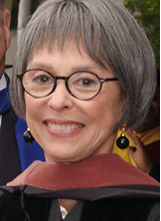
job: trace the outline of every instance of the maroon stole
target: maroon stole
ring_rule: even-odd
[[[99,155],[91,157],[83,161],[76,163],[66,165],[58,164],[47,163],[39,161],[36,161],[28,167],[25,171],[12,181],[7,184],[9,186],[22,186],[26,185],[43,189],[50,190],[61,190],[89,188],[104,187],[109,186],[136,185],[146,185],[159,186],[158,182],[145,173],[126,162],[121,159],[117,154],[109,154]]]

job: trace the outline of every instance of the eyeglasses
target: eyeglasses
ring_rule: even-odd
[[[50,73],[44,70],[38,69],[31,69],[29,70],[28,70],[22,74],[17,76],[21,81],[24,89],[27,93],[36,98],[42,98],[47,96],[51,94],[55,89],[57,85],[57,80],[65,80],[65,84],[68,91],[71,95],[78,99],[83,100],[89,100],[95,97],[100,91],[104,82],[111,81],[115,81],[119,79],[115,78],[101,78],[94,74],[89,72],[84,72],[74,73],[69,76],[70,77],[57,76],[59,77],[54,76]]]

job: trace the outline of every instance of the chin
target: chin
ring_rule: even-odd
[[[65,164],[75,163],[80,161],[83,160],[78,157],[72,154],[67,153],[69,154],[59,153],[61,154],[56,153],[58,154],[52,154],[52,157],[50,154],[50,156],[46,154],[45,156],[46,160],[46,162],[52,163]]]

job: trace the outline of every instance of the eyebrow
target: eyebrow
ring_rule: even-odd
[[[87,64],[77,65],[71,69],[72,74],[73,73],[83,71],[89,71],[94,69],[98,69],[103,71],[104,70],[109,71],[109,69],[104,67],[97,63],[92,63],[90,64],[91,63]],[[54,68],[54,66],[49,63],[36,62],[32,62],[34,63],[31,63],[31,66],[29,63],[29,67],[28,69],[38,68],[39,70],[39,68],[47,71],[55,71]]]
[[[37,69],[41,68],[39,69],[44,69],[47,70],[45,69],[52,70],[53,68],[53,66],[52,65],[48,63],[34,62],[30,64],[29,65],[29,69],[31,69],[36,68],[34,69],[39,68]]]
[[[85,71],[89,71],[96,68],[102,70],[108,70],[108,69],[102,66],[97,63],[93,63],[95,64],[79,65],[77,66],[72,68],[73,73],[74,72]]]

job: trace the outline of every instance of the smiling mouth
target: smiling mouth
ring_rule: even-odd
[[[70,131],[75,129],[84,127],[86,125],[80,124],[59,124],[47,123],[47,124],[52,130],[63,131]]]

